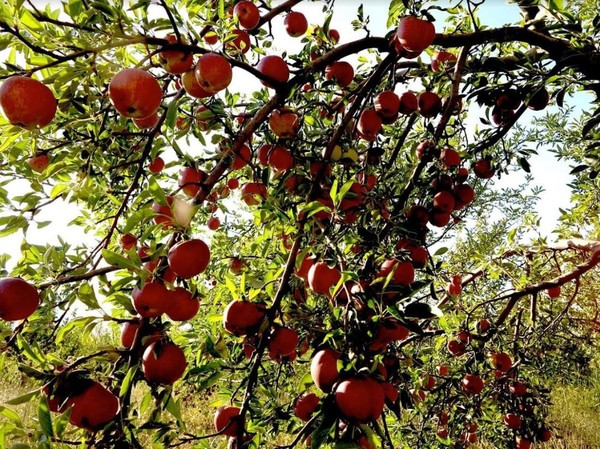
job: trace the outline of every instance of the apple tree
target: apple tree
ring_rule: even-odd
[[[373,27],[363,5],[356,3],[352,17],[337,17],[348,2],[143,0],[64,0],[59,2],[11,0],[0,4],[0,78],[2,189],[1,235],[25,234],[20,252],[0,278],[3,364],[17,364],[33,388],[3,407],[2,447],[166,448],[171,447],[466,447],[482,439],[497,447],[523,448],[552,439],[553,430],[547,422],[548,390],[543,373],[560,373],[577,361],[566,343],[585,351],[597,344],[599,239],[597,174],[600,169],[600,109],[595,98],[584,108],[575,100],[580,92],[598,93],[600,84],[599,16],[593,1],[516,1],[505,8],[521,13],[515,23],[493,28],[484,24],[493,1],[391,1],[384,26]],[[573,168],[573,206],[562,213],[557,243],[537,234],[534,190],[495,187],[495,183],[532,169],[530,160],[542,144]],[[208,406],[193,411],[214,421],[214,428],[191,429],[181,414],[188,396],[204,397]],[[95,348],[64,346],[82,336],[119,328],[120,342]],[[55,242],[33,243],[57,222],[71,209],[78,212]],[[37,421],[27,425],[10,406],[35,402]]]

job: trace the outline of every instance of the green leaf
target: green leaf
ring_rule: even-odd
[[[0,407],[0,414],[20,428],[24,427],[23,426],[21,419],[18,413],[11,409],[1,406]]]
[[[108,250],[103,248],[102,255],[106,262],[117,267],[127,269],[137,270],[140,268],[136,264],[129,259],[113,251]]]
[[[38,421],[43,434],[49,437],[53,437],[54,435],[50,413],[47,398],[42,395],[38,404],[37,415],[38,413]]]
[[[560,12],[564,10],[563,0],[549,0],[549,4],[548,5],[550,10],[552,11],[556,11]]]
[[[174,400],[172,395],[171,395],[167,403],[166,410],[174,416],[177,420],[181,422],[183,421],[180,408],[179,402]]]
[[[137,365],[133,365],[135,366],[130,367],[126,375],[121,384],[120,390],[119,392],[119,396],[125,396],[126,393],[131,389],[133,380],[137,371]]]
[[[148,190],[154,200],[158,203],[162,205],[167,205],[167,199],[165,194],[163,190],[158,183],[154,176],[150,176],[148,179]]]
[[[87,283],[88,282],[83,282],[78,289],[77,297],[81,302],[87,306],[92,309],[96,309],[100,308],[99,304],[96,299],[95,292],[91,284]]]
[[[38,396],[40,392],[39,388],[37,389],[36,389],[20,395],[9,400],[5,401],[5,404],[12,405],[18,405],[29,402],[33,398]]]
[[[87,328],[92,322],[100,320],[98,317],[79,317],[81,318],[76,318],[68,323],[58,330],[56,337],[56,344],[59,345],[63,342],[64,338],[74,331],[77,335],[81,334],[83,329]]]

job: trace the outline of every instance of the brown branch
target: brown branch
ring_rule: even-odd
[[[84,280],[88,280],[93,278],[97,276],[103,275],[115,271],[117,271],[124,268],[114,265],[108,266],[95,269],[79,274],[70,275],[66,276],[60,276],[55,279],[38,284],[37,287],[40,291],[50,287],[58,285],[77,282]]]
[[[460,86],[462,80],[462,76],[466,61],[470,49],[469,45],[461,48],[457,61],[454,68],[454,79],[450,96],[434,134],[436,143],[440,139],[448,123],[453,112],[458,98]]]
[[[280,14],[290,9],[295,5],[301,2],[303,0],[288,0],[273,8],[267,13],[261,17],[258,24],[254,30],[258,30],[261,26],[270,21],[275,17]]]
[[[520,298],[546,290],[549,288],[559,286],[578,278],[595,267],[600,263],[600,242],[596,242],[596,248],[588,261],[577,266],[574,270],[548,281],[544,281],[530,286],[523,289],[498,298],[498,300],[509,299],[509,301],[496,320],[495,325],[498,327],[503,324]]]

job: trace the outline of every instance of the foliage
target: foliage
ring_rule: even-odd
[[[2,103],[0,237],[24,232],[20,257],[5,277],[22,277],[37,287],[43,300],[28,319],[3,325],[5,363],[15,364],[40,387],[10,403],[37,402],[38,423],[35,429],[8,406],[0,410],[8,423],[0,436],[2,448],[18,442],[31,447],[68,447],[74,445],[102,448],[222,447],[228,427],[209,435],[191,434],[180,411],[186,394],[197,394],[215,408],[198,410],[206,419],[220,406],[240,407],[230,445],[237,447],[296,447],[309,438],[310,447],[466,447],[480,437],[498,447],[525,447],[523,441],[542,441],[547,435],[548,378],[586,371],[597,344],[599,239],[598,189],[600,108],[577,114],[568,104],[579,90],[599,93],[600,53],[597,43],[600,15],[586,2],[515,2],[522,14],[521,22],[494,29],[481,25],[487,2],[460,1],[450,8],[433,1],[390,1],[387,30],[373,30],[362,5],[348,22],[365,37],[339,42],[330,24],[339,2],[259,2],[259,26],[247,31],[251,48],[234,47],[243,22],[231,1],[160,0],[131,2],[71,0],[53,6],[27,0],[0,4],[0,49],[4,50],[0,78],[27,76],[44,82],[57,98],[58,111],[50,124],[40,129],[11,119],[9,103]],[[532,211],[540,192],[529,175],[519,188],[494,189],[495,180],[531,170],[529,159],[545,145],[573,167],[573,206],[562,214],[556,243],[537,233],[540,219]],[[370,419],[353,419],[339,402],[341,381],[374,378],[373,397],[385,393],[385,411]],[[119,399],[120,411],[98,425],[73,419],[80,411],[78,401],[98,381]],[[183,350],[187,364],[183,379],[159,384],[149,379],[148,358],[159,359],[173,343]],[[30,235],[41,235],[62,207],[79,211],[71,225],[85,231],[85,242],[61,234],[58,244],[35,244]],[[311,361],[322,348],[333,348],[341,354],[331,386],[317,388]],[[293,44],[278,19],[303,6],[320,18]],[[114,75],[130,68],[143,68],[151,87],[126,86],[136,103],[120,104]],[[398,27],[409,14],[433,21],[438,34],[418,49],[422,37],[402,37]],[[388,114],[378,106],[383,91],[420,92],[418,107]],[[210,263],[187,277],[175,267],[193,268],[198,252],[187,254],[177,266],[175,250],[196,239],[210,245]],[[228,78],[226,71],[192,65],[207,55],[233,69],[233,83],[215,93],[191,95],[190,82],[209,90]],[[87,347],[85,336],[128,328],[135,330],[117,346]],[[155,79],[163,96],[156,116],[145,126],[132,117],[151,96]],[[173,320],[176,291],[201,302],[194,319]],[[298,396],[315,392],[321,400],[307,423],[295,416]],[[262,70],[266,55],[279,54],[292,72]],[[299,273],[309,258],[328,264],[328,270]],[[227,315],[232,300],[252,304],[242,315]],[[296,335],[290,352],[277,338],[281,330]],[[502,423],[508,413],[518,415],[523,423],[515,430]],[[432,63],[443,49],[455,57],[436,69]],[[554,108],[527,121],[531,109],[545,109],[545,92]],[[150,289],[161,292],[147,308],[140,306]],[[472,378],[483,380],[483,390],[474,392],[465,383]],[[339,59],[350,63],[353,72],[340,73]],[[216,230],[206,227],[215,216],[222,222]],[[495,360],[499,353],[510,358],[507,367]],[[186,66],[182,76],[171,67],[178,62]],[[458,194],[473,189],[475,202]],[[159,157],[167,163],[163,170],[153,168]],[[248,186],[256,187],[255,196],[243,197]]]

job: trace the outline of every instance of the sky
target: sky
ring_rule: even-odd
[[[559,213],[558,207],[569,207],[569,192],[566,186],[570,179],[568,166],[563,162],[558,162],[546,151],[542,149],[540,155],[531,159],[532,171],[536,184],[545,188],[538,209],[542,217],[541,232],[546,235],[552,231]],[[36,217],[38,221],[52,220],[53,224],[38,232],[33,225],[27,236],[28,240],[38,244],[57,243],[57,235],[67,235],[70,242],[90,240],[88,236],[79,228],[66,226],[78,215],[78,208],[57,201],[52,207],[47,208]],[[362,2],[351,0],[337,0],[330,27],[338,30],[341,36],[340,44],[362,37],[365,33],[357,33],[352,30],[350,23],[356,16],[356,9]],[[487,0],[482,11],[482,23],[487,26],[494,27],[519,20],[519,10],[516,6],[500,0]],[[388,31],[386,27],[388,1],[372,0],[364,3],[364,14],[370,17],[370,28],[373,35],[383,35]],[[283,30],[283,17],[274,18],[273,29],[276,34],[274,46],[280,45],[290,53],[301,47],[300,40],[291,38],[279,30]],[[316,2],[303,2],[293,8],[305,13],[310,23],[322,23],[324,15],[321,10],[323,5]],[[18,255],[22,234],[18,233],[4,238],[0,238],[1,252]],[[242,84],[248,89],[261,87],[258,81],[234,71],[234,83],[231,88],[238,89]],[[524,178],[518,174],[502,180],[498,185],[517,185]],[[27,181],[21,181],[16,191],[28,190]],[[584,109],[586,101],[584,97],[576,101]],[[41,4],[43,0],[36,0],[36,4]],[[52,4],[56,5],[57,1],[52,0]],[[438,13],[436,18],[441,19]]]

